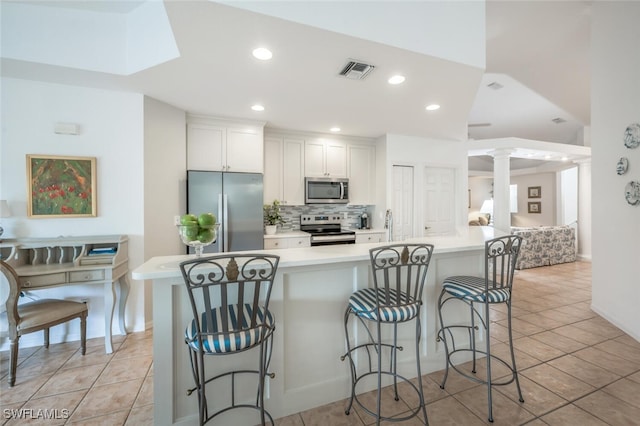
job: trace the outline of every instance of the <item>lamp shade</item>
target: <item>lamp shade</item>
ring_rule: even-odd
[[[485,200],[482,205],[480,211],[482,213],[488,213],[492,215],[493,215],[493,199],[487,199],[489,200]]]
[[[0,217],[10,217],[11,215],[11,211],[9,206],[6,200],[0,200]]]

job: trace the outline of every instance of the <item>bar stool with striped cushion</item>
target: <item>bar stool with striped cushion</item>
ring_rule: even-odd
[[[344,317],[347,352],[340,359],[349,359],[351,375],[351,396],[349,404],[345,412],[349,415],[354,401],[364,410],[376,418],[376,424],[380,424],[380,420],[404,421],[416,416],[422,411],[425,424],[428,424],[421,379],[419,343],[421,335],[421,325],[420,316],[422,304],[422,295],[428,268],[433,250],[433,244],[395,244],[370,249],[370,258],[373,277],[373,286],[356,291],[350,296]],[[382,416],[381,411],[382,376],[391,376],[395,401],[399,400],[397,383],[399,379],[406,381],[418,393],[419,405],[415,407],[405,416]],[[403,349],[398,343],[398,324],[415,320],[415,351],[417,375],[417,386],[406,378],[397,373],[397,351]],[[375,377],[377,381],[377,394],[376,407],[367,407],[358,399],[357,388],[366,377]],[[357,318],[366,331],[367,343],[351,343],[349,335],[349,320],[351,316]],[[382,328],[384,324],[392,326],[392,343],[383,342]],[[382,353],[388,351],[390,363],[388,369],[383,368]],[[372,351],[376,359],[372,363]]]
[[[472,380],[487,385],[488,405],[488,420],[493,423],[492,400],[492,386],[509,384],[515,381],[520,402],[524,402],[518,378],[512,339],[511,316],[512,285],[517,259],[523,238],[513,235],[501,237],[485,241],[485,273],[483,277],[467,276],[452,276],[444,279],[438,303],[438,312],[440,323],[437,340],[444,342],[446,355],[446,368],[441,388],[444,389],[448,377],[449,367]],[[490,322],[490,304],[506,303],[507,309],[509,345],[511,359],[509,363],[491,353]],[[469,306],[470,312],[469,323],[444,325],[443,311],[455,301],[462,302]],[[503,380],[495,382],[491,376],[492,361],[497,361],[508,368],[511,373]],[[486,379],[476,376],[476,367],[477,353],[486,357]],[[479,349],[476,345],[477,322],[485,331],[486,350]],[[470,373],[463,370],[459,363],[466,361],[465,355],[471,355],[472,361]],[[476,304],[483,304],[485,309],[477,309]]]
[[[180,264],[194,316],[185,330],[185,342],[189,350],[195,385],[187,394],[197,391],[199,408],[199,424],[203,424],[220,414],[236,408],[252,408],[260,411],[260,424],[265,425],[266,417],[273,424],[272,416],[265,410],[264,403],[265,376],[273,378],[274,374],[268,372],[272,348],[272,338],[275,327],[274,317],[269,310],[270,295],[279,260],[279,256],[256,254],[229,255],[225,254],[188,260]],[[256,370],[236,370],[221,373],[209,379],[206,375],[204,357],[230,355],[249,350],[259,346],[259,364]],[[257,374],[258,389],[255,403],[237,402],[235,380],[237,375],[246,373]],[[224,378],[230,378],[230,389],[217,389],[215,395],[228,396],[231,403],[209,415],[206,385]],[[221,385],[228,382],[218,381]]]

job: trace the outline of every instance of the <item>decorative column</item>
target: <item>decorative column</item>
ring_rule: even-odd
[[[492,152],[493,159],[494,187],[494,193],[493,220],[495,228],[506,232],[510,232],[511,223],[510,206],[510,194],[509,190],[510,184],[510,154],[514,151],[510,149],[500,149]]]
[[[591,260],[592,255],[591,246],[592,223],[591,206],[591,158],[575,161],[578,166],[578,225],[577,230],[578,236],[577,240],[578,244],[577,248],[579,257],[584,259]]]

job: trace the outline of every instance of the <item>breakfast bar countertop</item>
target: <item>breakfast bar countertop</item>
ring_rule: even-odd
[[[369,260],[369,249],[376,246],[399,243],[399,242],[358,244],[349,244],[270,250],[255,250],[250,252],[261,253],[269,252],[280,256],[279,268],[288,267],[307,266]],[[434,245],[434,253],[460,252],[462,251],[482,249],[486,240],[508,234],[491,227],[477,226],[479,227],[471,227],[455,236],[444,236],[413,238],[403,241],[413,243],[428,243]],[[194,255],[155,256],[138,267],[132,273],[133,279],[138,280],[182,277],[178,266],[182,261],[193,259]],[[270,237],[285,236],[296,236],[296,232],[277,234]],[[309,235],[300,231],[300,234]]]

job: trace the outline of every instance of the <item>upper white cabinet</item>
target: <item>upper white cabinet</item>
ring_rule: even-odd
[[[263,173],[264,156],[263,151],[263,125],[254,123],[229,122],[198,116],[189,116],[187,120],[187,169],[192,170],[203,170],[233,172]]]
[[[349,143],[348,148],[348,156],[349,198],[350,204],[363,205],[375,204],[375,146],[367,144],[355,144]]]
[[[305,144],[304,161],[305,159],[304,176],[309,177],[329,177],[342,178],[347,177],[347,147],[346,143],[339,141],[324,139],[317,139],[313,140],[307,140]]]
[[[304,205],[304,140],[287,137],[269,136],[265,138],[264,173],[264,203],[270,203],[275,199],[279,200],[284,205]]]
[[[298,139],[284,138],[283,143],[283,203],[290,205],[303,205],[305,200],[304,179],[304,141]]]

